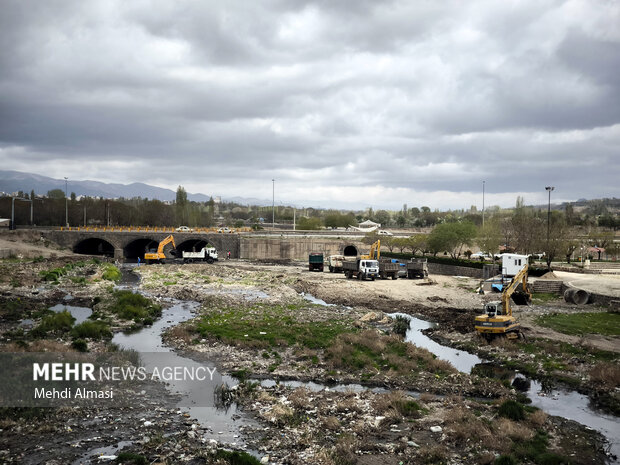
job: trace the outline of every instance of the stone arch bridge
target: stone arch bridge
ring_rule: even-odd
[[[50,240],[77,253],[112,256],[117,259],[135,259],[143,256],[145,252],[158,247],[159,243],[171,233],[161,232],[139,231],[49,231],[43,235]],[[204,233],[178,233],[173,234],[177,250],[182,251],[197,251],[209,244],[215,247],[221,255],[230,251],[233,258],[239,258],[240,242],[238,234]],[[168,246],[164,250],[167,256],[172,246]]]
[[[354,256],[365,252],[369,247],[357,241],[306,237],[271,238],[256,236],[252,234],[205,233],[197,232],[187,233],[175,232],[173,234],[177,250],[182,251],[199,250],[208,244],[215,246],[222,259],[229,250],[232,258],[257,259],[307,260],[309,252],[321,252],[326,255],[339,254]],[[151,249],[157,248],[159,242],[172,233],[168,232],[142,231],[98,231],[76,230],[54,230],[41,233],[49,240],[76,253],[111,256],[117,259],[136,259]],[[169,245],[163,250],[169,257],[170,245]]]

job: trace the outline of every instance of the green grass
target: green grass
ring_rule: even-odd
[[[521,463],[526,460],[529,460],[538,465],[567,465],[571,463],[569,459],[554,453],[547,452],[548,444],[548,438],[547,434],[539,430],[534,437],[528,441],[518,442],[513,444],[513,453],[519,460],[515,463]]]
[[[202,318],[196,326],[196,330],[204,337],[218,340],[231,345],[239,344],[265,348],[270,347],[299,345],[307,348],[316,349],[329,346],[335,337],[344,332],[352,331],[354,327],[350,323],[342,321],[310,321],[306,322],[298,320],[290,310],[301,311],[296,305],[282,306],[272,306],[264,304],[257,304],[249,307],[226,307],[213,310]]]
[[[334,369],[343,370],[350,372],[362,372],[362,378],[370,379],[376,374],[391,371],[407,376],[423,371],[434,373],[438,376],[442,376],[454,372],[454,368],[448,363],[437,359],[433,354],[426,350],[402,341],[397,337],[380,334],[372,330],[368,330],[361,332],[351,332],[339,335],[330,346],[326,346],[325,359]]]
[[[132,320],[137,323],[150,324],[153,320],[161,315],[161,306],[153,303],[147,298],[139,294],[125,290],[113,291],[112,311],[120,318],[124,320]]]
[[[112,334],[108,326],[105,322],[88,320],[76,326],[71,330],[71,336],[75,339],[91,339],[95,340],[106,339],[112,339]]]
[[[557,300],[561,299],[559,298],[561,297],[556,294],[550,293],[532,293],[532,302],[538,304],[542,304],[550,302]]]
[[[214,459],[219,463],[225,463],[231,465],[260,465],[260,461],[251,455],[245,452],[231,451],[220,449],[214,453]]]
[[[502,403],[499,409],[498,414],[503,417],[507,418],[514,421],[519,421],[525,419],[525,411],[524,406],[517,402],[513,400],[509,400]]]
[[[620,336],[620,314],[616,313],[574,313],[572,314],[553,314],[541,316],[537,318],[537,323],[563,333],[572,335],[599,334],[609,336]]]
[[[105,264],[104,266],[104,270],[102,274],[102,279],[116,282],[120,281],[121,277],[121,273],[119,269],[115,266],[111,264]]]

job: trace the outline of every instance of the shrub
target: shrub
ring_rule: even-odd
[[[114,282],[120,281],[121,277],[121,273],[119,269],[115,266],[111,264],[106,264],[104,267],[104,271],[102,275],[102,279],[112,281],[116,281]]]
[[[71,330],[72,337],[76,339],[82,338],[83,339],[94,339],[92,340],[108,339],[112,337],[112,334],[107,324],[100,321],[92,321],[88,320],[76,326]]]
[[[400,335],[404,337],[406,336],[406,332],[410,329],[410,319],[400,315],[395,318],[392,328],[392,332],[396,334]]]
[[[75,319],[68,310],[64,310],[64,311],[45,316],[37,327],[32,330],[31,334],[36,337],[43,337],[48,333],[64,333],[70,331],[75,321]]]
[[[113,312],[122,319],[127,320],[133,320],[138,323],[140,322],[152,324],[153,318],[161,315],[161,306],[153,304],[150,300],[139,294],[123,290],[114,292]]]
[[[148,462],[144,456],[137,454],[129,452],[121,452],[117,457],[117,462],[123,464],[142,465],[146,465]]]
[[[217,463],[226,463],[230,465],[260,465],[261,462],[251,455],[245,452],[232,451],[228,451],[220,449],[215,452],[214,457]]]
[[[523,405],[513,400],[508,400],[501,404],[498,412],[500,416],[507,418],[514,421],[519,421],[525,419],[525,413]]]
[[[71,347],[80,352],[87,352],[88,350],[88,346],[87,342],[83,339],[77,339],[72,342]]]
[[[501,455],[495,460],[494,465],[517,465],[517,462],[515,458],[511,455]]]

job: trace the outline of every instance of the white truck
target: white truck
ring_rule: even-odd
[[[367,259],[358,259],[355,261],[343,261],[343,268],[345,275],[348,279],[356,278],[362,280],[369,278],[374,281],[376,278],[380,277],[379,272],[379,263],[377,260]]]
[[[183,251],[182,253],[183,263],[191,263],[195,261],[205,261],[210,264],[218,260],[218,254],[215,248],[211,247],[203,247],[199,252]]]
[[[332,255],[328,257],[327,262],[328,267],[330,272],[332,272],[339,273],[343,271],[343,263],[346,259],[347,258],[343,255]]]

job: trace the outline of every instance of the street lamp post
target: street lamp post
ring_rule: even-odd
[[[546,186],[545,188],[548,192],[548,207],[547,228],[547,257],[548,265],[550,265],[549,258],[550,258],[549,253],[550,230],[550,199],[551,191],[555,190],[554,189],[554,186]]]
[[[272,230],[275,229],[275,179],[272,179]]]
[[[484,180],[482,184],[483,192],[482,190],[483,195],[482,200],[482,227],[484,227],[485,217],[485,182]]]
[[[66,213],[66,222],[65,220],[66,227],[69,227],[68,216],[68,204],[67,191],[67,187],[68,177],[64,177],[65,183],[65,195]]]

